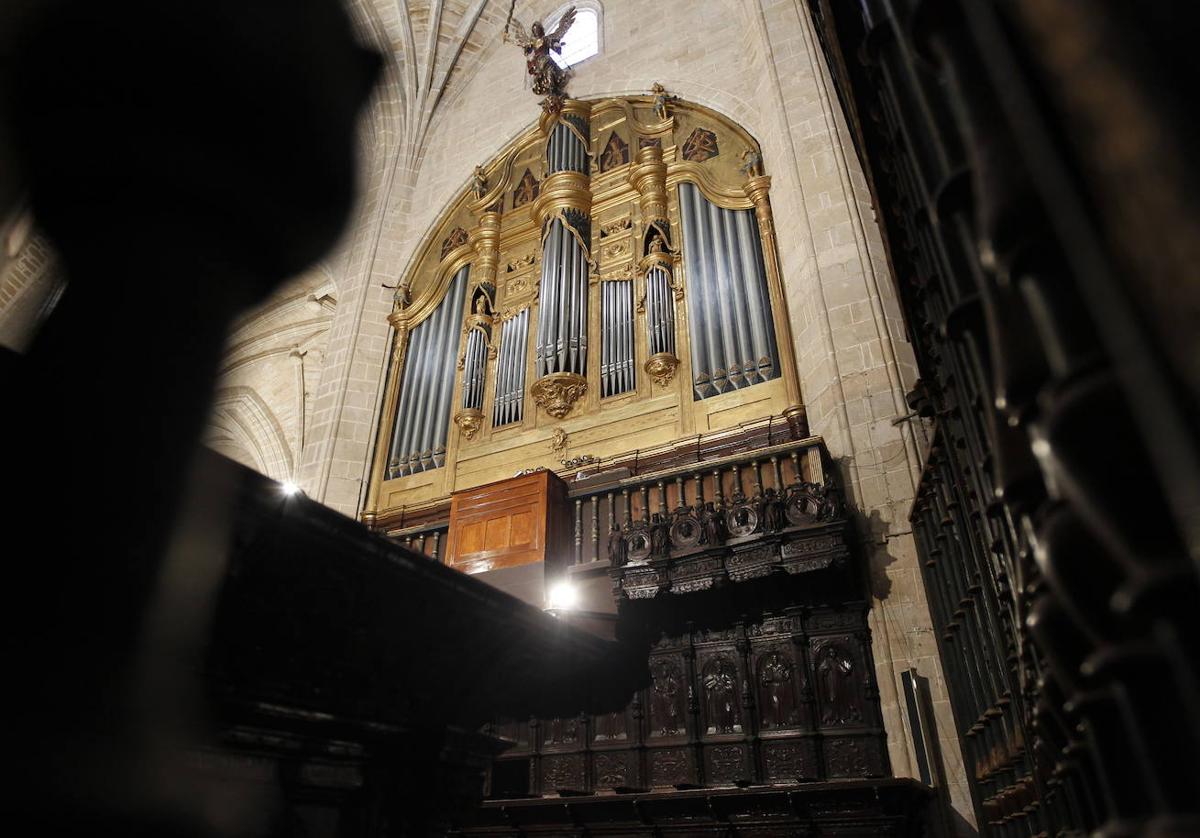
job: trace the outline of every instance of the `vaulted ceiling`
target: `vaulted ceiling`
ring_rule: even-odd
[[[439,106],[471,76],[487,48],[500,40],[509,9],[508,0],[356,0],[352,8],[374,44],[390,57],[385,97],[393,99],[385,105],[393,110],[392,117],[398,120],[401,140],[412,160],[419,156],[431,121]],[[518,15],[544,11],[539,7],[554,5],[521,3]]]

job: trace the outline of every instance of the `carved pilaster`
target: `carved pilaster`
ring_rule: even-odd
[[[473,272],[474,283],[495,287],[498,273],[501,214],[496,211],[484,211],[480,216],[480,222],[473,232],[472,237],[476,252],[476,257]]]
[[[759,175],[748,179],[743,188],[748,198],[753,202],[762,244],[774,323],[780,349],[779,354],[788,397],[794,405],[802,405],[791,327],[787,312],[772,212],[769,200],[771,176]]]
[[[638,191],[643,223],[648,226],[655,225],[669,238],[669,222],[666,181],[667,167],[662,158],[662,149],[660,145],[647,145],[638,150],[635,164],[629,173],[629,182]]]
[[[389,315],[388,320],[393,329],[392,350],[380,424],[374,452],[368,495],[363,515],[363,522],[371,525],[377,517],[380,487],[385,477],[386,462],[395,420],[395,411],[407,348],[409,335],[407,312],[400,309]]]

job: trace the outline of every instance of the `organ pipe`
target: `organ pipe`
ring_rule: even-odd
[[[534,356],[536,380],[530,391],[536,402],[552,416],[562,418],[586,390],[589,277],[591,265],[590,194],[588,187],[589,150],[584,138],[589,135],[587,103],[569,102],[560,118],[547,125],[547,175],[534,208],[535,218],[544,219],[541,268]]]
[[[614,280],[602,282],[602,323],[601,334],[602,354],[601,377],[601,396],[605,397],[633,390],[635,386],[633,370],[634,358],[633,333],[633,301],[632,280]]]
[[[525,309],[504,322],[501,328],[499,352],[497,358],[496,387],[493,405],[493,427],[500,427],[520,421],[523,417],[523,406],[525,386],[525,363],[529,316],[529,309]]]
[[[443,300],[428,318],[412,329],[388,458],[388,477],[393,478],[421,472],[444,465],[455,372],[455,351],[461,332],[460,320],[470,267],[465,265],[455,275]]]
[[[684,256],[689,288],[689,322],[695,399],[702,399],[769,380],[779,376],[779,364],[766,271],[758,227],[750,210],[727,210],[710,203],[692,183],[680,184],[680,213],[683,224]]]
[[[672,284],[667,269],[655,264],[646,274],[646,305],[649,354],[667,353],[673,356],[676,354],[674,305]]]

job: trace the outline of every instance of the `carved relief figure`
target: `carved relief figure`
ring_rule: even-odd
[[[764,493],[764,531],[769,532],[777,532],[786,526],[786,516],[784,503],[778,492],[773,488],[767,488]]]
[[[467,232],[461,228],[455,228],[443,242],[441,250],[441,258],[445,258],[450,251],[467,243],[469,237]]]
[[[701,543],[712,545],[718,545],[724,542],[725,538],[724,516],[715,509],[712,501],[705,503],[701,516],[702,537]]]
[[[515,208],[531,202],[537,197],[539,190],[539,183],[532,173],[530,169],[527,168],[513,193],[513,207]]]
[[[626,564],[628,554],[627,545],[624,535],[619,526],[614,523],[608,538],[608,553],[611,567],[620,567]]]
[[[477,199],[482,199],[485,195],[487,191],[487,182],[482,165],[476,165],[473,172],[472,179],[472,191]]]
[[[629,153],[628,146],[615,131],[610,136],[599,161],[600,172],[606,172],[629,162]]]
[[[651,723],[653,731],[658,735],[666,736],[680,733],[683,728],[683,714],[681,704],[682,693],[681,688],[682,681],[677,666],[670,661],[658,660],[652,668]]]
[[[774,652],[763,657],[759,665],[760,700],[762,723],[763,728],[778,728],[796,724],[798,720],[796,699],[792,679],[792,669],[789,661],[782,653]]]
[[[595,739],[602,740],[622,739],[626,738],[624,719],[624,712],[618,711],[603,715],[597,718],[597,730]]]
[[[712,131],[697,127],[686,139],[682,148],[682,154],[685,160],[696,162],[702,162],[719,155],[719,149],[716,135]]]
[[[736,673],[733,667],[726,661],[718,659],[712,662],[706,667],[703,681],[707,728],[707,733],[732,733],[740,730],[740,721],[737,703]]]
[[[669,556],[670,548],[670,529],[668,523],[660,513],[653,513],[651,525],[651,552],[653,556],[664,557]]]
[[[861,720],[861,715],[857,707],[853,706],[854,692],[851,680],[854,667],[849,655],[836,644],[829,644],[822,649],[817,669],[817,673],[820,684],[822,709],[822,725],[836,725],[852,723]]]

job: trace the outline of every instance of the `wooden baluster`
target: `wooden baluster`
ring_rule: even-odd
[[[799,453],[797,450],[793,450],[790,455],[794,470],[794,482],[797,483],[803,482],[801,466],[800,467]]]
[[[704,497],[703,476],[700,472],[693,475],[695,490],[695,505],[697,510],[703,508],[704,502]]]
[[[624,514],[622,523],[626,525],[630,523],[632,515],[630,496],[629,489],[627,488],[622,489],[623,508]]]
[[[667,509],[667,498],[666,485],[664,481],[660,480],[657,484],[659,492],[659,513],[665,516]]]
[[[599,561],[599,495],[591,495],[591,529],[592,551],[592,561]]]
[[[615,493],[611,492],[607,493],[608,507],[608,528],[611,532],[613,528],[618,526],[618,522],[616,517],[615,498]]]
[[[724,497],[721,482],[721,474],[719,469],[713,469],[712,474],[714,485],[714,501],[716,508],[722,508]]]
[[[781,492],[783,488],[783,482],[781,468],[779,458],[776,454],[771,457],[774,480],[774,487],[777,492]]]
[[[649,489],[648,485],[643,484],[640,488],[642,512],[643,521],[649,524],[650,518],[649,501],[648,497]]]
[[[680,476],[675,479],[677,496],[677,508],[681,509],[685,507],[686,505],[684,489],[684,478]]]
[[[575,543],[575,555],[574,564],[582,564],[582,499],[577,498],[575,501],[575,529],[574,533]]]
[[[752,462],[755,480],[754,487],[755,491],[754,493],[756,497],[761,497],[763,493],[762,476],[761,462],[757,459]]]
[[[732,467],[733,484],[731,496],[736,498],[740,495],[744,494],[742,486],[741,475],[739,466],[735,464]]]
[[[432,557],[435,561],[439,561],[439,548],[441,532],[442,531],[436,530],[432,533],[433,542],[432,547]]]
[[[426,549],[426,543],[427,533],[421,533],[420,538],[419,552],[425,555]]]
[[[410,549],[412,549],[413,543],[413,538],[411,535],[406,537],[405,542],[405,546]]]

